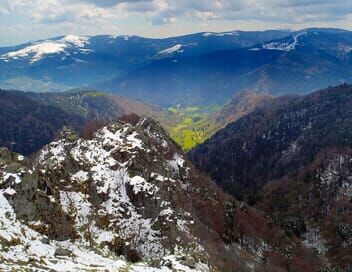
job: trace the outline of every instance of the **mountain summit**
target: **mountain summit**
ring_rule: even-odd
[[[167,136],[159,124],[148,118],[142,118],[136,125],[116,121],[99,130],[89,139],[79,138],[72,130],[64,129],[58,139],[44,147],[32,159],[10,152],[5,148],[0,149],[0,268],[4,270],[57,271],[105,270],[110,271],[234,271],[265,271],[287,266],[304,271],[319,267],[323,261],[297,241],[286,236],[281,229],[268,221],[256,210],[222,193],[207,177],[200,174],[187,160],[179,149]]]

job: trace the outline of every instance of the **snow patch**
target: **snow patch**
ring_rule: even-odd
[[[164,54],[164,55],[176,53],[181,53],[184,51],[180,49],[183,47],[184,47],[184,45],[178,44],[177,44],[173,46],[164,50],[158,52],[158,54]]]
[[[149,183],[143,178],[139,176],[132,177],[129,182],[131,186],[132,185],[134,193],[137,194],[141,192],[145,192],[149,194],[150,195],[154,195],[158,190],[158,188],[154,185],[150,183]]]
[[[75,46],[80,47],[84,47],[88,42],[89,44],[89,38],[84,36],[66,35],[68,36],[66,36],[59,40],[60,42],[69,43]]]
[[[73,175],[71,176],[72,180],[79,182],[84,182],[88,180],[89,176],[90,175],[86,172],[81,170],[79,171]]]
[[[326,252],[327,251],[325,245],[326,241],[322,238],[318,229],[316,228],[308,228],[308,231],[304,234],[304,238],[303,243],[308,247],[315,249],[319,254],[323,254],[323,256]]]
[[[231,32],[219,32],[221,33],[213,32],[207,32],[203,34],[204,37],[215,36],[221,37],[226,36],[237,36],[239,35],[238,31],[233,31]]]
[[[47,40],[38,42],[16,51],[6,53],[0,56],[0,60],[1,59],[5,61],[21,59],[26,58],[30,58],[30,63],[34,63],[42,59],[46,56],[56,54],[67,53],[66,50],[70,48],[81,48],[85,46],[89,42],[89,38],[87,37],[76,36],[72,35],[68,35],[58,40]]]
[[[291,51],[296,49],[297,45],[299,45],[299,39],[303,36],[307,36],[308,33],[306,32],[302,32],[304,33],[300,33],[293,35],[293,36],[289,41],[283,42],[273,42],[265,44],[262,47],[263,49],[272,50],[287,51],[285,52]]]

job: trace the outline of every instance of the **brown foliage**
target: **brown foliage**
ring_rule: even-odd
[[[94,120],[86,122],[81,132],[81,137],[85,139],[92,139],[93,136],[96,131],[108,124],[108,122],[103,120]]]
[[[134,113],[130,113],[132,114],[125,115],[119,118],[120,121],[128,123],[134,126],[140,121],[141,117],[138,115]]]

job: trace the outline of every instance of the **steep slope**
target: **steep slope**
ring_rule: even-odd
[[[352,269],[352,182],[351,177],[352,171],[351,158],[351,150],[347,148],[341,148],[339,149],[329,149],[318,154],[313,162],[299,171],[296,175],[290,175],[274,181],[269,182],[264,188],[261,202],[257,205],[263,210],[290,235],[294,234],[300,237],[307,246],[311,247],[321,254],[327,256],[332,263],[337,265],[343,271],[348,271]]]
[[[84,126],[85,119],[73,113],[68,113],[59,108],[40,103],[33,100],[21,92],[7,91],[0,90],[0,146],[5,146],[15,151],[28,155],[38,150],[44,145],[50,142],[62,128],[65,124],[77,129]]]
[[[351,74],[349,68],[351,64],[352,40],[352,32],[336,30],[309,29],[296,32],[291,36],[264,44],[259,47],[252,48],[249,50],[268,50],[281,52],[281,56],[271,63],[243,76],[239,82],[239,86],[245,86],[257,91],[269,92],[273,90],[278,94],[289,93],[305,93],[309,91],[320,89],[330,85],[335,85],[347,82],[351,82]]]
[[[208,173],[227,191],[256,205],[262,209],[290,235],[299,237],[307,244],[328,257],[331,263],[335,263],[347,271],[351,268],[352,262],[350,258],[351,246],[350,240],[351,218],[351,207],[350,150],[352,143],[351,125],[352,121],[352,110],[350,102],[352,98],[352,85],[342,85],[337,87],[325,89],[306,96],[276,98],[271,103],[236,121],[217,133],[210,139],[190,152],[189,157],[203,170]]]
[[[135,100],[129,99],[125,97],[121,96],[108,94],[92,90],[78,89],[73,89],[73,90],[57,93],[23,93],[27,96],[42,103],[60,108],[71,114],[77,114],[88,120],[103,120],[112,121],[122,116],[134,113],[141,116],[147,115],[160,120],[163,116],[167,117],[168,112],[158,107]]]
[[[272,101],[274,97],[264,93],[260,93],[249,91],[244,91],[246,92],[241,92],[235,95],[229,102],[213,115],[210,116],[210,125],[211,135],[227,125],[231,123],[252,112],[259,107],[262,107]]]
[[[225,195],[213,185],[208,178],[201,176],[185,158],[157,123],[149,119],[143,119],[135,126],[125,123],[115,122],[97,131],[91,139],[82,139],[69,130],[62,131],[61,138],[45,147],[31,160],[2,148],[0,154],[0,261],[0,266],[2,270],[33,271],[61,270],[80,271],[90,270],[125,271],[219,271],[293,271],[314,271],[322,265],[322,261],[295,239],[288,238],[279,227],[269,222],[256,210]]]
[[[242,197],[255,188],[260,188],[267,180],[279,177],[311,161],[318,152],[327,147],[350,146],[352,139],[350,132],[351,108],[350,101],[352,94],[352,89],[350,85],[342,85],[337,87],[319,91],[307,96],[285,97],[275,99],[265,107],[261,108],[231,124],[217,133],[204,144],[197,147],[190,154],[191,158],[203,169],[210,173],[213,178],[222,183],[235,194]]]

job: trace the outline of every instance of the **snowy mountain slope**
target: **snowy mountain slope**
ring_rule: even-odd
[[[178,44],[176,45],[171,47],[158,52],[158,54],[172,54],[176,52],[182,53],[184,51],[180,49],[183,47],[184,47],[184,45]]]
[[[287,52],[297,50],[302,50],[300,51],[308,50],[313,48],[325,51],[337,57],[345,56],[351,51],[352,35],[350,31],[335,29],[308,28],[295,32],[290,35],[286,37],[260,44],[248,50],[259,50],[263,49],[272,50],[286,51]]]
[[[95,82],[106,80],[157,59],[170,57],[176,53],[185,56],[193,56],[211,52],[215,50],[231,49],[254,45],[258,43],[283,37],[289,33],[281,31],[269,31],[257,34],[255,32],[242,32],[236,36],[223,35],[215,36],[210,36],[199,33],[184,36],[161,39],[146,38],[135,36],[112,36],[108,35],[88,36],[80,36],[70,35],[38,41],[10,47],[0,48],[0,85],[9,89],[30,90],[29,85],[37,85],[39,89],[44,88],[48,91],[61,91],[60,86],[65,86],[69,88],[86,86]]]
[[[270,50],[274,50],[289,51],[296,49],[296,47],[299,43],[299,41],[300,37],[308,35],[307,34],[307,32],[301,32],[303,33],[299,33],[292,36],[292,40],[288,40],[290,41],[279,43],[281,42],[271,42],[263,45],[262,48]]]
[[[81,52],[88,53],[92,51],[88,49],[84,49],[85,45],[89,43],[89,37],[69,35],[59,39],[39,41],[25,47],[19,50],[6,53],[0,56],[0,60],[7,62],[14,60],[21,59],[27,59],[31,64],[40,60],[48,55],[61,54],[68,56],[71,54],[67,49],[75,49]]]
[[[63,130],[60,138],[46,146],[31,160],[2,148],[0,154],[0,267],[4,271],[48,271],[88,271],[92,270],[123,271],[231,271],[267,271],[266,269],[284,269],[287,265],[293,269],[305,267],[302,271],[309,271],[321,263],[320,259],[310,253],[296,241],[284,236],[282,230],[269,222],[256,210],[225,195],[207,178],[198,173],[169,138],[160,126],[151,119],[143,118],[135,125],[117,122],[101,129],[89,139],[82,139],[70,130]]]
[[[142,137],[129,126],[116,123],[99,131],[92,140],[77,139],[75,135],[69,131],[64,131],[64,138],[50,144],[39,153],[32,168],[21,164],[25,159],[21,156],[14,157],[13,164],[18,164],[17,172],[11,171],[9,165],[2,170],[1,212],[2,218],[1,236],[2,246],[0,256],[3,268],[15,266],[22,267],[20,263],[28,263],[30,259],[34,268],[45,269],[53,268],[62,271],[71,269],[103,268],[112,271],[129,266],[131,271],[143,270],[144,262],[154,262],[161,266],[160,270],[169,271],[169,268],[191,271],[210,271],[206,253],[190,230],[193,221],[190,215],[174,206],[172,195],[164,195],[173,187],[187,187],[187,181],[176,180],[180,174],[178,168],[183,166],[184,160],[176,154],[161,169],[157,170],[158,154],[149,149],[139,137]],[[148,169],[156,172],[147,172],[141,167],[135,165],[141,151],[151,159]],[[2,150],[2,160],[13,157],[6,150]],[[126,255],[126,260],[113,258],[113,251],[118,255]],[[19,218],[27,219],[28,226],[22,225]],[[51,212],[57,214],[57,218],[48,218]],[[137,266],[129,265],[127,261],[138,262]],[[192,257],[187,251],[192,249]]]

